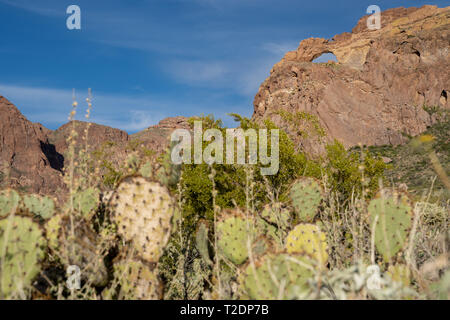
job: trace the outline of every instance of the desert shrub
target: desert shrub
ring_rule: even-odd
[[[285,192],[290,182],[300,175],[320,176],[320,168],[318,164],[307,159],[305,155],[295,151],[293,143],[286,133],[280,129],[279,152],[279,170],[277,174],[264,177],[260,174],[260,169],[263,165],[259,162],[254,165],[241,165],[213,164],[212,167],[206,164],[193,164],[183,165],[182,185],[185,204],[185,212],[188,216],[193,214],[200,218],[212,219],[212,186],[213,180],[217,191],[216,204],[222,208],[231,208],[237,206],[244,207],[246,202],[246,187],[248,187],[249,169],[252,173],[251,182],[255,188],[254,193],[255,202],[260,206],[266,201],[266,182],[269,188],[279,196]],[[239,124],[239,128],[244,130],[265,128],[269,130],[278,129],[272,122],[268,121],[261,125],[238,115],[233,115]],[[190,119],[192,124],[194,120],[201,120],[203,124],[203,130],[213,128],[221,130],[225,135],[225,129],[220,121],[216,120],[211,116]],[[211,168],[215,170],[214,180],[211,179]],[[268,154],[271,152],[270,139],[269,140]],[[208,143],[204,143],[202,147],[206,147]],[[248,154],[248,143],[246,143],[247,152]]]
[[[357,149],[347,151],[341,143],[335,140],[333,144],[326,146],[325,172],[326,172],[331,189],[339,195],[339,199],[342,203],[349,199],[353,195],[366,194],[366,197],[370,199],[375,195],[379,187],[380,180],[384,182],[384,172],[388,167],[380,157],[374,156],[369,150]]]

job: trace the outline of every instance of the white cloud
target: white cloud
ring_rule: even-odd
[[[251,105],[228,104],[224,101],[227,94],[222,92],[218,93],[206,93],[200,97],[192,97],[178,96],[164,97],[144,95],[138,96],[128,96],[106,93],[98,93],[93,91],[93,108],[90,120],[96,123],[121,129],[131,133],[137,132],[157,123],[166,117],[177,116],[190,116],[213,113],[218,118],[222,118],[227,125],[235,125],[225,113],[235,112],[249,116],[252,110]],[[56,129],[68,121],[68,116],[72,108],[72,89],[60,89],[4,84],[0,84],[0,93],[12,102],[30,121],[39,122],[52,129]],[[84,120],[86,105],[85,100],[87,90],[76,90],[76,97],[79,104],[76,119]]]
[[[50,2],[52,1],[46,0],[35,1],[31,2],[26,0],[0,0],[0,3],[11,6],[21,9],[29,11],[40,15],[49,16],[64,16],[65,12],[57,9],[55,5]]]
[[[151,97],[134,97],[106,94],[100,94],[96,95],[94,91],[92,116],[90,120],[97,123],[114,127],[129,131],[139,131],[153,124],[155,124],[166,115],[159,110],[166,110],[167,102],[161,102],[157,101]],[[55,128],[67,122],[72,106],[72,90],[19,86],[0,84],[0,92],[14,104],[18,107],[21,112],[31,121],[40,122]],[[75,119],[84,120],[85,110],[87,107],[84,101],[88,91],[82,93],[78,91],[76,97],[79,105]]]
[[[167,72],[171,75],[173,79],[179,82],[195,85],[206,85],[208,86],[222,83],[229,74],[227,63],[220,61],[211,61],[207,62],[203,61],[189,61],[175,60],[169,62],[165,67]]]

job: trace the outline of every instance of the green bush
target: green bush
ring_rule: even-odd
[[[335,140],[333,144],[326,146],[326,171],[331,190],[337,192],[341,201],[346,201],[354,194],[356,195],[365,193],[368,199],[372,198],[378,190],[380,180],[385,183],[384,172],[388,167],[380,157],[376,157],[367,150],[357,149],[347,151],[341,143]]]

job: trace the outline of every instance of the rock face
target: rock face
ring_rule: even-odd
[[[135,134],[131,135],[131,139],[135,139],[143,143],[145,147],[149,148],[159,153],[163,151],[169,146],[170,142],[170,134],[176,129],[188,129],[190,128],[186,118],[181,116],[164,119],[160,121],[158,125],[155,125]]]
[[[296,51],[288,52],[282,60],[274,66],[269,77],[261,86],[255,98],[253,119],[260,121],[265,118],[269,118],[279,126],[285,128],[300,148],[312,153],[321,153],[324,143],[336,138],[349,147],[361,143],[367,145],[399,144],[405,141],[404,135],[417,135],[424,131],[435,119],[424,110],[424,106],[438,106],[442,108],[450,108],[448,96],[450,92],[450,7],[440,8],[433,6],[425,6],[421,8],[400,8],[387,10],[381,14],[382,27],[378,30],[368,30],[367,23],[368,16],[362,18],[352,32],[336,35],[332,40],[313,38],[302,41]],[[325,138],[300,132],[305,113],[314,115],[326,132]],[[338,63],[313,63],[312,61],[325,53],[332,53],[337,57]],[[302,120],[293,123],[285,114],[303,115]],[[311,131],[307,124],[303,124],[306,131]]]
[[[87,145],[88,152],[100,150],[108,144],[108,160],[114,163],[118,163],[122,161],[126,158],[126,147],[129,140],[128,134],[124,131],[106,126],[91,123],[79,121],[71,121],[49,134],[49,142],[55,146],[55,150],[65,157],[69,146],[68,140],[73,130],[76,132],[75,147],[77,155],[80,149],[85,150]]]
[[[97,124],[78,121],[73,121],[66,124],[54,131],[47,129],[40,124],[31,122],[25,118],[15,106],[1,95],[0,98],[0,186],[11,186],[29,192],[59,196],[65,192],[63,180],[64,168],[68,166],[65,162],[69,144],[68,140],[73,130],[75,130],[75,150],[86,149],[86,135],[88,152],[98,151],[105,147],[105,157],[114,164],[118,164],[125,160],[129,151],[129,144],[136,142],[145,147],[154,151],[158,154],[165,150],[169,143],[170,135],[173,130],[179,128],[190,128],[185,117],[166,118],[156,125],[130,136],[124,131]]]
[[[29,121],[21,114],[19,110],[4,97],[0,95],[0,170],[2,173],[3,180],[9,180],[9,184],[19,189],[48,194],[54,193],[57,189],[62,187],[62,169],[64,164],[62,156],[56,152],[54,147],[49,143],[48,138],[49,130],[37,123],[33,123]]]

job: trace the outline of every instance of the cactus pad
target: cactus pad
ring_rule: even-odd
[[[250,299],[259,300],[270,300],[295,299],[300,297],[308,291],[308,279],[314,276],[314,270],[307,256],[298,254],[292,255],[282,253],[280,254],[269,254],[256,261],[254,264],[250,263],[245,268],[242,280],[243,290]]]
[[[253,220],[249,218],[248,220],[239,212],[237,213],[230,213],[226,214],[217,222],[218,246],[221,253],[234,264],[239,265],[245,262],[248,257],[248,241],[250,236],[250,242],[253,242]]]
[[[158,300],[162,298],[163,289],[156,273],[143,263],[139,261],[128,260],[114,264],[114,275],[120,285],[120,290],[118,294],[118,299],[123,300]]]
[[[77,265],[82,271],[82,279],[86,280],[95,285],[100,286],[105,284],[108,279],[107,270],[102,257],[106,255],[108,248],[104,244],[100,244],[100,238],[85,220],[79,217],[71,217],[59,215],[56,215],[46,222],[46,235],[49,247],[59,258],[62,263],[67,267],[71,265]]]
[[[309,255],[318,262],[321,267],[327,264],[328,257],[327,248],[326,237],[324,233],[322,232],[318,226],[311,224],[299,224],[289,233],[286,239],[286,249],[288,253],[305,253]]]
[[[100,196],[99,191],[93,188],[88,188],[85,190],[79,191],[74,194],[73,199],[73,206],[76,211],[80,213],[86,218],[90,218],[89,216],[93,210],[97,208],[99,201]]]
[[[288,209],[282,208],[281,203],[276,203],[272,205],[270,204],[265,206],[261,214],[261,217],[267,221],[272,224],[274,224],[283,229],[287,229],[290,225],[291,221],[291,214]]]
[[[290,195],[292,202],[292,204],[301,222],[311,222],[316,214],[318,210],[320,204],[323,198],[323,190],[321,186],[319,181],[313,178],[300,178],[293,183],[290,190]]]
[[[12,216],[6,219],[0,220],[0,266],[1,270],[0,275],[0,296],[5,297],[13,298],[17,296],[29,287],[32,281],[41,270],[40,261],[44,258],[46,242],[38,225],[30,217]]]
[[[1,191],[0,194],[0,217],[4,217],[8,215],[17,208],[19,204],[20,198],[19,194],[15,191],[11,189],[6,189],[8,190]]]
[[[26,210],[44,219],[49,219],[54,215],[55,211],[55,205],[54,201],[50,198],[46,196],[32,195],[25,195],[23,198],[23,202]]]
[[[175,208],[173,201],[166,187],[157,182],[153,182],[143,177],[128,177],[121,182],[114,193],[110,202],[110,206],[113,212],[113,218],[118,227],[118,232],[126,241],[131,242],[141,258],[148,262],[157,262],[162,254],[165,247],[169,239],[171,231],[171,221]]]
[[[368,207],[368,210],[371,220],[372,229],[376,220],[375,231],[375,244],[378,251],[383,257],[386,262],[389,262],[404,246],[407,241],[412,222],[412,206],[406,194],[394,192],[390,194],[383,191],[379,196],[371,201]]]
[[[390,265],[387,271],[387,273],[391,278],[393,281],[398,282],[402,284],[406,287],[410,285],[411,279],[411,273],[409,268],[405,265],[401,264],[396,264],[398,265]]]

